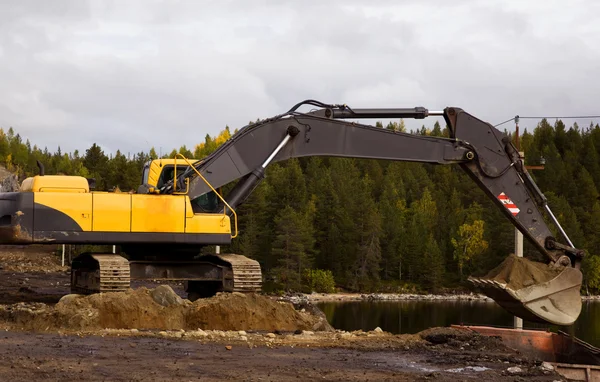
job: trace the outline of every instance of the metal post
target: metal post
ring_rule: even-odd
[[[63,266],[64,268],[65,262],[65,244],[63,244],[62,247],[62,255],[61,266]]]
[[[515,255],[518,257],[523,257],[523,234],[515,227]],[[515,141],[517,148],[519,152],[520,159],[524,162],[524,152],[520,152],[519,127],[519,117],[517,116],[515,117],[516,131],[516,137]],[[514,316],[514,329],[523,329],[523,321],[521,317]]]
[[[216,252],[216,254],[220,254],[220,247],[218,244],[215,248]]]
[[[519,230],[515,228],[515,255],[518,257],[523,257],[523,235]],[[523,329],[523,320],[520,318],[515,316],[514,319],[514,328],[517,329]]]
[[[116,245],[113,245],[112,248],[112,253],[115,254],[116,252]]]

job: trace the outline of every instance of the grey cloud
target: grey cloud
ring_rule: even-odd
[[[600,26],[587,16],[600,10],[597,2],[581,0],[566,7],[561,2],[455,1],[308,1],[298,2],[264,1],[62,1],[52,2],[0,1],[0,83],[0,127],[12,126],[38,146],[83,151],[95,141],[108,151],[137,152],[162,147],[164,153],[185,144],[189,148],[203,141],[206,134],[216,135],[226,125],[236,129],[257,118],[276,115],[306,97],[358,107],[408,107],[421,105],[434,109],[450,106],[459,106],[494,124],[517,114],[599,114],[596,73],[600,52],[595,47],[600,36]],[[406,121],[409,128],[433,125],[434,121]],[[535,121],[524,121],[525,125],[533,128]]]

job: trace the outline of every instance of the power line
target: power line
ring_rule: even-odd
[[[519,116],[519,118],[528,119],[579,119],[589,119],[600,118],[600,115],[591,115],[589,116],[560,116],[554,117],[550,116],[538,117],[527,117],[529,116],[523,117]]]
[[[498,124],[493,127],[497,127],[509,122],[513,121],[518,118],[521,119],[596,119],[600,118],[600,115],[589,115],[585,116],[516,116]]]
[[[514,118],[511,118],[505,121],[494,126],[495,127],[501,126],[502,125],[511,121],[514,121],[516,117],[512,117]]]

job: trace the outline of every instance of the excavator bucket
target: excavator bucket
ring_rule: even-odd
[[[484,277],[472,277],[468,279],[477,290],[491,298],[502,307],[516,316],[530,322],[547,323],[564,326],[573,324],[580,314],[582,306],[580,291],[582,280],[582,273],[577,269],[570,267],[558,267],[532,261],[512,254]]]

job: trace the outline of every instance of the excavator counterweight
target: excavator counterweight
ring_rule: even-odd
[[[580,288],[582,280],[580,269],[583,251],[575,248],[552,213],[546,199],[527,172],[516,149],[505,134],[459,108],[449,107],[441,111],[431,111],[422,107],[407,109],[353,109],[345,105],[331,105],[312,100],[299,103],[285,113],[245,126],[208,156],[198,160],[157,160],[145,168],[141,185],[135,194],[92,192],[85,178],[45,175],[41,166],[40,175],[24,180],[19,193],[0,193],[0,243],[5,244],[110,244],[119,246],[127,254],[128,260],[117,254],[86,254],[72,263],[72,283],[74,290],[94,293],[128,287],[129,277],[186,281],[189,295],[204,297],[220,291],[238,291],[254,292],[260,289],[260,265],[255,261],[236,254],[210,255],[200,252],[203,246],[228,244],[237,237],[237,209],[264,178],[266,169],[270,164],[292,158],[316,156],[362,158],[459,166],[506,217],[545,258],[547,263],[524,263],[511,257],[484,277],[469,278],[473,284],[507,310],[526,320],[571,325],[581,312]],[[450,137],[435,137],[397,132],[356,122],[362,119],[391,118],[426,118],[435,115],[444,117]],[[555,239],[545,221],[545,215],[556,225],[565,242]],[[229,184],[233,185],[225,196],[221,194],[221,188]],[[299,112],[299,108],[308,105],[314,108],[308,112]]]

